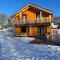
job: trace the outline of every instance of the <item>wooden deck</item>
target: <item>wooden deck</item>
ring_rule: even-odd
[[[23,24],[14,24],[14,26],[28,26],[26,27],[30,26],[34,26],[32,27],[37,26],[37,27],[42,26],[50,26],[51,23],[49,22],[47,23],[35,23]]]

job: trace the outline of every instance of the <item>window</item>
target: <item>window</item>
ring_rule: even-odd
[[[27,17],[27,15],[25,14],[22,15],[23,23],[26,23]]]
[[[40,20],[40,13],[36,13],[36,18],[38,23]]]
[[[21,27],[21,32],[26,32],[26,27],[24,26]]]
[[[26,20],[27,19],[27,15],[25,14],[23,14],[22,17],[23,20]]]

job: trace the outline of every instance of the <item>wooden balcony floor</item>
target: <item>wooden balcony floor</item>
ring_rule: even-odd
[[[14,24],[14,26],[50,26],[51,25],[50,21],[49,23],[35,23],[23,24]]]

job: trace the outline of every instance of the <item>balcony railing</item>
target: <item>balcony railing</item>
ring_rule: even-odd
[[[25,21],[24,23],[24,20],[22,20],[18,21],[16,20],[12,23],[17,24],[25,24],[36,23],[50,23],[50,21],[49,20],[43,21],[39,21],[35,20]]]
[[[25,24],[36,23],[50,23],[50,21],[52,21],[47,18],[43,18],[40,20],[14,20],[14,22],[12,23],[17,24]]]

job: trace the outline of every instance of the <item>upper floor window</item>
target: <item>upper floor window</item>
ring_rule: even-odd
[[[25,14],[23,14],[22,17],[23,22],[25,23],[27,19],[27,15]]]
[[[36,18],[38,23],[40,19],[40,13],[36,13]]]

